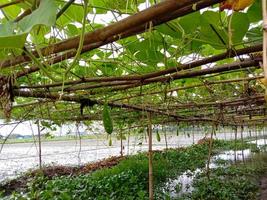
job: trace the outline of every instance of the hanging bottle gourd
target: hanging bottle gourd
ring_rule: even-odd
[[[106,104],[104,104],[103,111],[102,116],[103,114],[103,123],[105,130],[108,134],[111,134],[113,131],[113,124],[112,119],[110,115],[110,110],[108,105]]]
[[[109,140],[109,141],[108,145],[111,146],[112,146],[112,140],[110,135]]]
[[[160,142],[161,140],[160,135],[158,129],[157,129],[156,133],[157,141]]]

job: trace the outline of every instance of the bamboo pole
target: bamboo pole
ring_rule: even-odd
[[[266,152],[266,138],[265,133],[266,127],[263,127],[263,131],[262,129],[263,133],[264,143],[264,152]]]
[[[253,46],[240,49],[237,49],[234,54],[229,54],[229,52],[227,52],[219,54],[199,60],[193,61],[189,63],[180,65],[166,69],[161,71],[153,72],[142,75],[131,75],[120,77],[116,76],[112,77],[85,77],[82,79],[67,81],[65,83],[66,87],[68,85],[73,85],[92,82],[98,83],[103,82],[107,82],[109,83],[115,81],[126,81],[143,80],[145,79],[152,78],[165,75],[179,71],[187,69],[191,69],[194,68],[221,60],[232,57],[244,55],[262,50],[262,45],[257,45]],[[60,82],[56,83],[40,85],[26,86],[24,87],[20,86],[20,88],[44,88],[59,87],[63,84]],[[241,81],[254,79],[254,77],[252,77],[248,79],[240,78],[242,79],[230,80],[225,80],[219,82],[221,83],[226,83],[230,81]],[[20,77],[25,75],[26,71],[21,72],[17,72],[16,77]],[[212,81],[207,83],[212,84]],[[173,90],[174,92],[176,89]],[[167,91],[169,92],[172,90]],[[261,78],[263,77],[258,77]]]
[[[234,131],[235,131],[235,141],[234,139],[235,143],[234,155],[234,159],[236,165],[237,159],[237,136],[238,128],[236,124]]]
[[[39,153],[39,167],[41,171],[42,169],[42,159],[41,144],[41,133],[40,126],[40,122],[41,121],[37,120],[38,135],[38,140],[39,150],[38,155]]]
[[[128,134],[127,147],[127,155],[129,155],[130,141],[130,132],[128,130]]]
[[[267,4],[266,0],[262,0],[262,4],[263,20],[263,66],[265,78],[267,81]]]
[[[241,135],[242,149],[242,158],[243,164],[245,162],[244,153],[244,140],[243,136],[244,128],[244,124],[243,126],[244,121],[243,120],[241,127]]]
[[[123,147],[124,149],[123,144],[123,140],[122,136],[123,138],[122,130],[120,130],[120,148],[121,146],[120,154],[122,158],[123,154]]]
[[[165,128],[164,133],[165,145],[167,151],[168,148],[168,142],[167,138],[166,129]]]
[[[209,146],[208,157],[206,169],[206,174],[208,179],[210,179],[210,165],[212,152],[213,142],[213,137],[216,132],[216,125],[215,122],[212,126],[212,128],[210,136],[210,140],[208,140],[209,142]]]
[[[193,144],[195,144],[195,134],[194,136],[195,132],[195,127],[193,126],[192,130]]]
[[[149,200],[153,200],[153,165],[152,158],[153,154],[152,149],[152,129],[151,114],[152,113],[148,112],[148,117],[149,123],[147,129],[148,133],[149,145],[149,151],[148,149],[149,155]]]
[[[13,1],[3,4],[0,5],[0,9],[13,5],[18,4],[23,2],[25,0],[16,0],[14,1]]]
[[[82,53],[99,47],[106,44],[134,35],[147,31],[147,24],[153,22],[153,27],[169,21],[188,14],[209,6],[222,2],[224,0],[182,0],[178,1],[174,0],[166,0],[142,11],[107,26],[85,34],[84,45]],[[59,56],[58,60],[62,61],[68,58],[74,57],[77,51],[70,51],[78,47],[79,41],[79,36],[75,36],[66,40],[55,43],[43,48],[40,50],[43,56],[48,56],[66,51],[69,51],[66,55]],[[5,60],[0,61],[0,68],[13,66],[31,61],[29,57],[24,55],[20,55],[15,57],[11,59]],[[32,54],[38,56],[37,51],[33,51]],[[38,67],[36,70],[39,71]]]

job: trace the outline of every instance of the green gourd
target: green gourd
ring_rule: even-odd
[[[157,141],[160,142],[161,140],[160,135],[157,129],[156,133]]]
[[[109,140],[109,144],[107,145],[112,146],[112,140],[110,136]]]
[[[110,115],[110,110],[108,105],[106,104],[104,104],[103,113],[102,112],[103,119],[103,123],[105,130],[108,134],[111,134],[113,131],[113,124],[112,119]]]

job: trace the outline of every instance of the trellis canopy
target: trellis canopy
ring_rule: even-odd
[[[236,11],[218,9],[222,0],[112,0],[86,0],[82,1],[44,0],[0,0],[0,13],[0,94],[3,111],[1,117],[10,117],[15,120],[32,119],[46,119],[59,123],[70,121],[102,120],[103,105],[107,104],[112,108],[110,112],[115,124],[128,124],[145,125],[147,121],[145,112],[151,113],[153,124],[178,123],[215,123],[223,125],[233,125],[237,124],[262,125],[266,122],[264,77],[262,59],[263,22],[261,1],[255,0],[253,4],[244,10]]]

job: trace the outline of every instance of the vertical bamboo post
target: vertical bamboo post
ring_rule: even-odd
[[[96,135],[96,153],[95,156],[97,160],[98,158],[98,154],[99,142],[99,138],[97,134]]]
[[[148,134],[149,150],[148,148],[149,158],[149,200],[153,200],[153,165],[152,158],[153,154],[152,149],[152,125],[151,118],[151,114],[149,111],[148,116],[148,121],[149,121],[147,129]]]
[[[193,141],[193,146],[195,143],[195,136],[194,138],[195,128],[193,124],[192,130],[193,129],[192,133]]]
[[[265,131],[266,127],[263,127],[263,131],[264,145],[264,152],[266,152],[266,144]]]
[[[122,130],[120,130],[120,143],[121,149],[120,154],[122,158],[123,155],[123,140],[122,136],[123,138]]]
[[[236,124],[235,129],[235,143],[234,156],[234,160],[236,164],[237,160],[237,154],[236,156],[237,152],[236,153],[237,149],[237,136],[238,128]]]
[[[167,140],[166,129],[165,128],[164,133],[165,145],[167,151],[168,148],[168,141]]]
[[[40,127],[39,120],[37,120],[37,124],[38,134],[38,138],[39,152],[38,151],[39,155],[39,167],[41,171],[42,168],[42,159],[41,144],[41,132]]]
[[[244,148],[243,150],[244,146],[243,135],[244,127],[243,123],[245,122],[243,122],[241,126],[241,135],[242,149],[242,161],[245,162],[244,155]]]
[[[249,133],[249,137],[251,140],[252,134],[251,132],[253,131],[250,129],[252,129],[250,125],[247,125],[247,126]],[[253,119],[252,118],[252,115],[250,113],[249,115],[249,120]]]
[[[129,150],[130,146],[129,148],[130,142],[130,131],[128,131],[128,135],[127,144],[127,155],[129,155]],[[129,130],[130,130],[130,129],[129,128]]]
[[[82,148],[81,135],[79,129],[79,123],[77,120],[76,125],[76,133],[78,137],[79,141],[79,145],[78,158],[78,164],[80,167],[81,161],[81,152]]]
[[[224,138],[225,141],[226,139],[226,130],[225,126],[223,126]]]
[[[210,164],[212,151],[213,143],[213,136],[215,133],[216,129],[216,125],[215,122],[212,126],[212,129],[210,139],[209,141],[208,139],[209,143],[209,148],[208,157],[206,169],[206,174],[208,179],[210,179]]]
[[[255,134],[256,146],[258,146],[258,132],[256,124],[255,126],[254,124],[255,128]]]
[[[262,5],[263,21],[263,66],[265,79],[267,82],[267,4],[266,0],[262,0]]]

